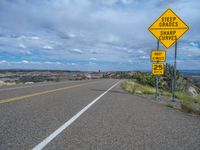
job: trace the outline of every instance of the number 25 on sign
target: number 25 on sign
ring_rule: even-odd
[[[155,75],[164,75],[164,63],[153,63],[152,66],[152,74]]]

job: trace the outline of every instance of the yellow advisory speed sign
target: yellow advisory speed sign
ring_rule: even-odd
[[[189,30],[189,27],[174,13],[171,9],[167,9],[154,23],[150,26],[148,30],[163,44],[166,48],[170,48],[185,32]]]
[[[164,75],[164,63],[153,63],[152,66],[152,74],[155,75]]]
[[[164,50],[152,50],[151,53],[151,61],[154,62],[165,62],[166,60],[166,51]]]

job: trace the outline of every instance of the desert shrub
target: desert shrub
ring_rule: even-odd
[[[190,101],[188,101],[182,100],[181,103],[181,109],[186,112],[190,113],[193,112],[193,109]]]
[[[128,81],[127,80],[122,83],[122,88],[131,93],[135,93],[148,94],[153,94],[155,93],[155,89],[149,86],[142,85],[137,83],[132,80]]]

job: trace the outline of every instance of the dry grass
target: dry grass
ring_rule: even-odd
[[[181,109],[186,112],[191,113],[200,114],[200,94],[195,97],[189,96],[186,92],[178,91],[176,93],[176,98],[180,100]],[[138,83],[134,80],[126,80],[121,84],[122,88],[129,92],[133,94],[155,94],[155,89],[154,87],[142,85]],[[160,91],[160,95],[171,97],[173,95],[170,92],[162,90],[158,90]],[[172,107],[171,105],[167,105],[168,107]]]
[[[133,80],[125,80],[122,84],[122,88],[131,93],[138,94],[153,94],[155,93],[155,89],[153,87],[142,85],[138,83],[137,83]]]

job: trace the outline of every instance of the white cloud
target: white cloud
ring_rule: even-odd
[[[133,61],[129,59],[128,62],[131,64],[133,64]]]
[[[48,64],[50,65],[54,63],[52,62],[47,61],[43,63]]]
[[[122,0],[120,1],[124,4],[130,4],[135,1],[133,0]]]
[[[1,60],[3,61],[0,61],[0,64],[5,64],[9,63],[5,60]]]
[[[96,61],[98,59],[94,57],[93,57],[88,60],[92,61]]]
[[[32,53],[32,52],[26,49],[22,49],[24,50],[20,49],[19,52],[20,54],[27,55],[31,55]]]
[[[196,0],[188,1],[183,1],[179,0],[175,1],[169,1],[151,0],[147,1],[139,0],[72,0],[51,0],[36,0],[32,1],[20,0],[15,1],[1,1],[0,18],[0,26],[1,34],[0,41],[1,45],[0,49],[0,53],[8,52],[10,56],[17,58],[30,60],[30,56],[37,59],[42,57],[51,62],[51,60],[60,61],[64,60],[77,61],[96,61],[89,58],[98,58],[98,61],[107,62],[111,62],[116,65],[117,62],[121,62],[126,63],[130,60],[137,59],[138,61],[145,62],[150,55],[150,50],[155,48],[156,40],[146,29],[169,7],[173,9],[190,27],[190,30],[179,40],[178,49],[178,57],[183,58],[191,55],[191,59],[200,60],[198,47],[200,36],[199,32],[200,28],[199,24],[200,20],[199,14],[200,10],[200,1]],[[170,56],[173,56],[173,51],[169,49]],[[74,55],[76,54],[85,54],[83,55]],[[169,57],[168,59],[173,59],[173,57]],[[50,49],[45,51],[42,49]],[[195,68],[199,68],[198,64]],[[144,65],[139,68],[145,67]]]
[[[198,43],[192,42],[190,42],[190,44],[191,46],[198,47]]]
[[[1,61],[0,60],[0,64],[4,64],[2,63],[6,64],[4,63],[9,64],[19,64],[23,65],[21,64],[28,65],[62,65],[62,63],[57,61],[58,62],[50,61],[43,61],[45,62],[41,61],[30,61],[26,60],[18,61],[9,61],[9,62],[5,60]]]
[[[138,50],[138,53],[143,54],[144,54],[146,53],[142,50]]]
[[[55,62],[55,64],[59,65],[63,64],[60,62]]]
[[[82,50],[78,49],[74,49],[70,50],[70,52],[78,54],[82,54],[84,52]]]
[[[105,41],[106,42],[110,42],[111,43],[115,42],[119,42],[120,38],[118,36],[114,35],[108,35],[103,38]]]
[[[18,47],[20,48],[24,48],[25,50],[26,46],[22,43],[20,43]]]
[[[28,38],[24,35],[22,35],[18,37],[20,40],[23,40]]]
[[[138,57],[141,59],[148,59],[150,57],[145,55],[143,56]]]
[[[101,0],[100,2],[105,5],[110,6],[117,5],[117,3],[121,3],[125,5],[130,4],[134,2],[134,0]]]
[[[94,62],[91,61],[87,64],[92,65],[98,65]]]
[[[76,66],[78,64],[74,63],[71,63],[72,66]]]
[[[72,66],[79,66],[77,65],[79,64],[75,63],[71,62],[73,63],[67,63],[67,65]]]
[[[58,62],[54,62],[47,61],[43,62],[38,62],[42,64],[55,65],[61,65],[63,63],[56,61]],[[39,63],[37,62],[31,62],[34,63]]]
[[[70,33],[67,35],[71,38],[75,38],[77,36],[75,34],[71,33]]]
[[[47,45],[43,46],[43,49],[52,50],[54,48],[50,45]]]
[[[118,0],[102,0],[101,2],[106,5],[109,5],[110,6],[115,4]]]
[[[24,61],[21,61],[21,63],[28,64],[30,62],[26,60],[22,60]]]
[[[40,37],[35,36],[31,36],[33,37],[30,37],[30,39],[35,40],[40,40]]]

